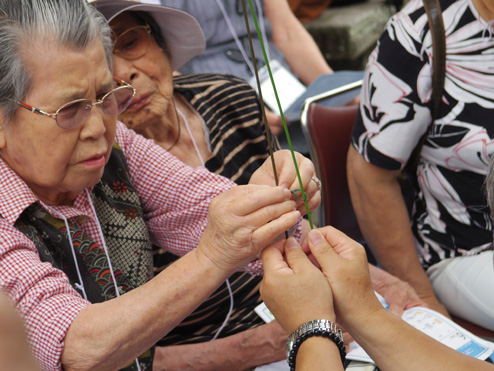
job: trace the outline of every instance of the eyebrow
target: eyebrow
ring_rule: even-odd
[[[65,94],[59,97],[59,100],[66,102],[63,104],[69,103],[75,100],[82,99],[86,99],[87,97],[86,93],[84,92],[73,92],[75,93],[71,93]],[[116,82],[112,77],[112,79],[108,81],[99,87],[96,92],[96,96],[103,94],[105,94],[111,90],[116,86]]]
[[[108,92],[114,88],[115,88],[117,83],[112,77],[111,81],[109,81],[101,86],[100,87],[98,90],[97,95]]]
[[[114,36],[113,42],[114,41],[123,33],[129,29],[134,27],[141,26],[142,26],[141,22],[136,21],[134,22],[124,23],[126,24],[121,23],[116,26],[111,26],[112,36]]]

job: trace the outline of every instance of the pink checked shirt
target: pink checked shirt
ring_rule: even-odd
[[[61,370],[60,357],[63,350],[65,336],[72,321],[83,308],[89,305],[71,286],[66,275],[49,264],[41,262],[33,243],[13,226],[20,214],[32,203],[39,202],[55,217],[63,216],[86,231],[98,243],[103,244],[97,228],[97,220],[93,214],[85,192],[77,196],[73,207],[63,206],[49,206],[42,203],[24,182],[4,161],[0,158],[0,213],[3,217],[0,221],[0,287],[6,291],[19,310],[25,321],[28,337],[35,355],[43,370]],[[118,123],[116,141],[121,147],[127,159],[129,171],[136,190],[140,198],[152,242],[178,255],[183,255],[197,246],[207,221],[208,207],[211,199],[220,193],[234,186],[232,182],[203,168],[192,169],[161,148]],[[254,261],[245,270],[259,274],[262,270],[261,261]]]

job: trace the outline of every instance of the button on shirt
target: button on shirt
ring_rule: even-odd
[[[63,349],[65,336],[72,321],[82,309],[90,304],[74,290],[65,274],[48,264],[40,261],[35,244],[15,228],[14,224],[23,211],[34,202],[38,202],[55,218],[64,217],[80,227],[103,247],[102,237],[98,231],[98,222],[92,211],[86,192],[81,193],[76,199],[73,206],[50,206],[42,203],[26,183],[0,158],[0,214],[4,217],[0,219],[0,288],[6,291],[19,310],[25,322],[27,333],[32,349],[42,368],[52,370],[61,369],[60,359]],[[234,183],[201,167],[192,169],[158,146],[127,128],[122,123],[117,123],[116,141],[123,151],[127,160],[129,172],[141,202],[151,242],[177,255],[183,255],[197,246],[207,221],[208,209],[211,199],[224,191],[233,187]],[[261,261],[256,260],[245,269],[252,273],[260,273],[262,269]]]

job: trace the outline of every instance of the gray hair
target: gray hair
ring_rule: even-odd
[[[3,112],[3,124],[8,124],[13,118],[18,107],[17,102],[21,101],[28,95],[32,82],[32,76],[24,64],[22,56],[23,48],[46,37],[54,38],[62,46],[82,50],[94,40],[100,39],[103,45],[108,65],[111,69],[112,50],[111,32],[104,17],[84,0],[0,0],[0,108]]]

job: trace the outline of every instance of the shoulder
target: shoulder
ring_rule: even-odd
[[[259,110],[259,104],[257,94],[249,84],[244,80],[235,76],[227,74],[195,74],[191,75],[182,75],[174,78],[174,89],[181,94],[200,112],[211,107],[230,109],[237,109],[243,106],[252,106]]]
[[[254,91],[250,85],[244,80],[233,75],[227,74],[217,74],[206,73],[202,74],[195,74],[174,76],[173,83],[175,89],[180,92],[187,90],[196,91],[197,93],[206,91],[212,88],[235,88],[250,91],[254,93]]]
[[[387,27],[388,33],[391,28],[400,29],[410,35],[415,36],[416,39],[425,38],[429,28],[427,13],[422,0],[410,0],[401,10],[392,16],[388,22]],[[463,23],[472,21],[476,19],[471,10],[472,4],[470,0],[439,0],[439,4],[441,11],[446,31],[455,25],[450,23]]]

